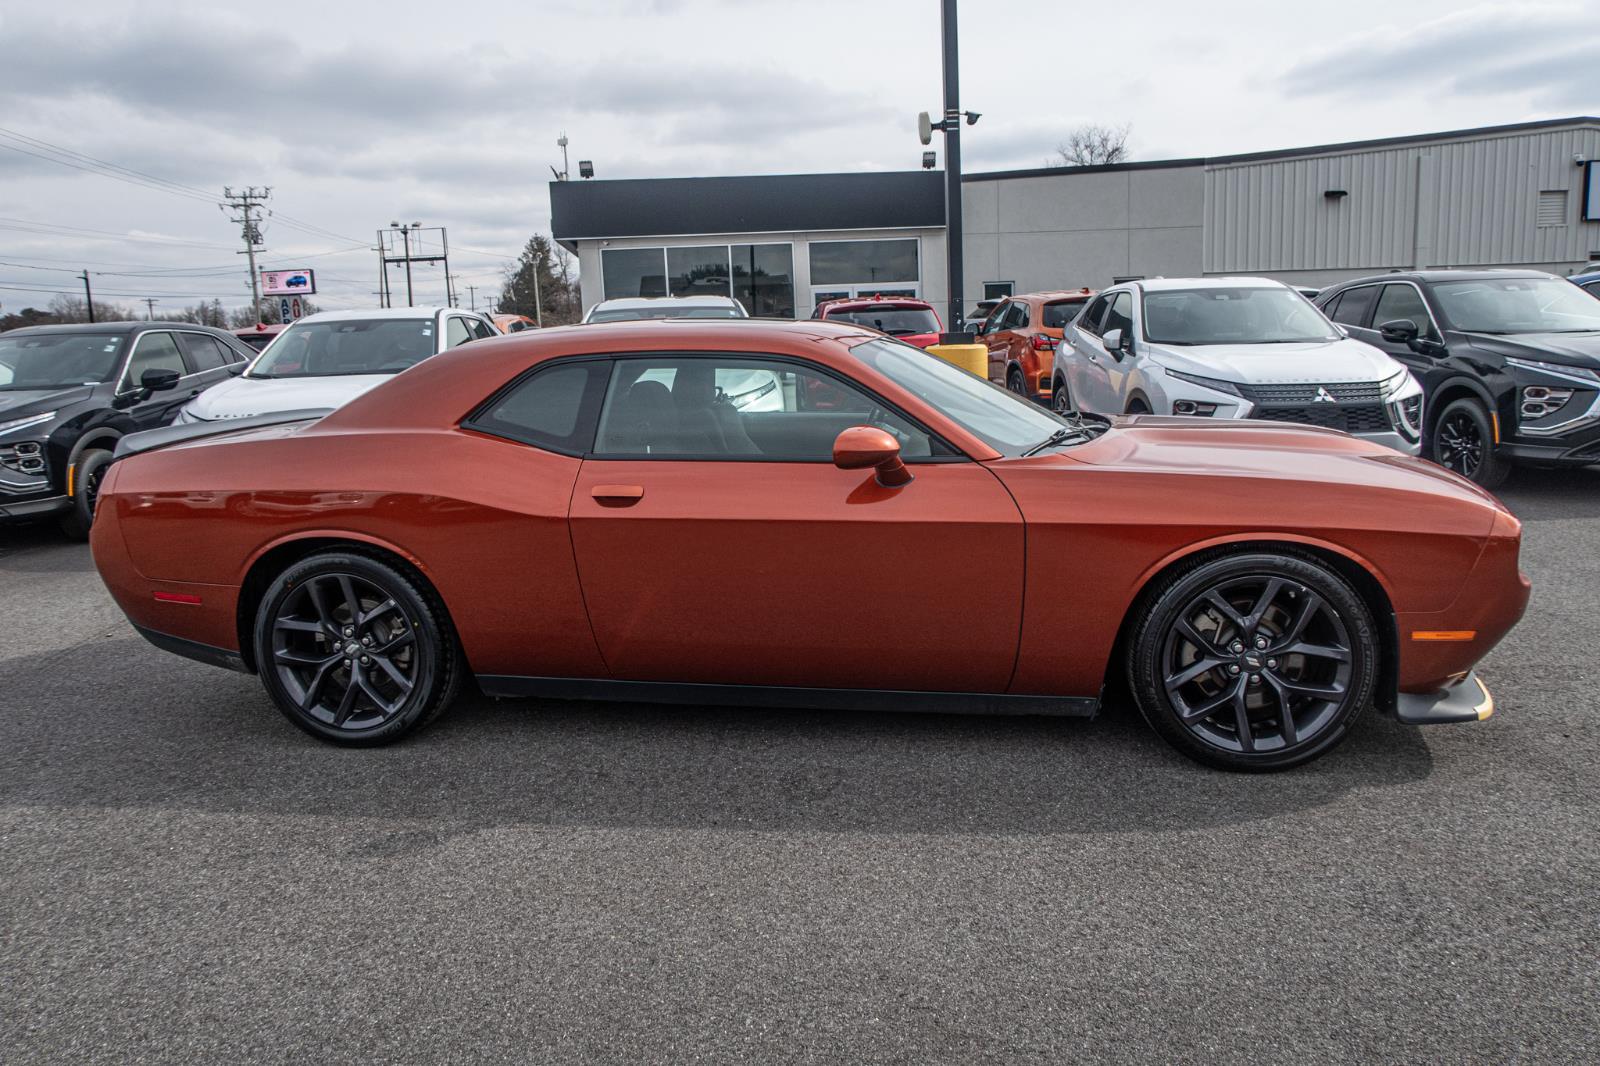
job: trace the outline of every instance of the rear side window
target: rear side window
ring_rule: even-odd
[[[1377,293],[1376,286],[1365,286],[1348,290],[1336,298],[1336,304],[1330,304],[1330,317],[1334,322],[1359,328],[1364,327],[1367,314],[1373,303]]]
[[[1082,307],[1085,301],[1081,300],[1073,301],[1057,301],[1046,304],[1043,309],[1043,327],[1061,329],[1074,318]]]
[[[474,337],[478,339],[486,339],[497,335],[496,331],[487,323],[483,320],[474,318],[467,320],[471,331]]]
[[[588,451],[593,439],[597,413],[610,367],[609,361],[593,360],[575,363],[555,363],[536,370],[491,399],[464,423],[469,428],[564,454],[580,455]]]
[[[452,315],[446,318],[446,350],[452,349],[473,339],[467,327],[466,320],[459,316]]]
[[[233,361],[216,340],[208,336],[194,333],[183,333],[181,340],[195,372],[203,372],[220,368]]]
[[[1110,301],[1110,296],[1102,295],[1093,301],[1078,323],[1079,328],[1085,332],[1096,336],[1100,334],[1099,322],[1104,315],[1106,308]]]

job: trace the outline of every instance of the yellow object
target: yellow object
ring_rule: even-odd
[[[67,471],[66,488],[66,493],[69,498],[73,497],[75,469],[75,464],[70,464]]]
[[[988,379],[988,348],[981,344],[936,344],[928,347],[926,351],[950,363],[979,377]]]
[[[1461,630],[1459,631],[1413,631],[1410,638],[1415,641],[1434,642],[1462,642],[1474,640],[1477,634],[1475,630]]]

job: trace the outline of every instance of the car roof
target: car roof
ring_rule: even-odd
[[[355,309],[322,311],[297,319],[294,323],[395,319],[406,319],[431,318],[448,311],[471,315],[475,313],[456,308],[417,305],[410,307],[374,309]]]
[[[1127,283],[1133,287],[1141,288],[1147,291],[1163,291],[1177,289],[1238,288],[1242,287],[1257,288],[1290,288],[1285,283],[1269,278],[1254,276],[1225,276],[1221,277],[1187,278],[1159,278],[1143,279]]]
[[[1063,290],[1049,290],[1027,293],[1016,294],[1010,299],[1019,300],[1024,299],[1048,302],[1066,299],[1085,300],[1097,294],[1097,290],[1084,287],[1079,289]]]
[[[196,323],[172,320],[126,320],[108,322],[52,324],[21,327],[3,332],[2,336],[93,333],[110,334],[134,333],[157,330],[180,330],[203,331],[232,337],[231,331]]]
[[[889,297],[865,297],[839,298],[822,302],[820,307],[826,310],[854,310],[885,306],[906,309],[924,309],[933,310],[933,305],[929,302],[915,297]]]
[[[1570,281],[1585,282],[1597,279],[1600,279],[1600,269],[1590,270],[1568,276]]]
[[[1520,279],[1550,278],[1554,276],[1541,271],[1522,269],[1440,269],[1436,270],[1400,271],[1366,276],[1347,280],[1327,287],[1324,292],[1359,284],[1368,284],[1377,282],[1401,280],[1428,282],[1471,280]]]
[[[700,306],[713,306],[724,307],[738,304],[733,298],[727,296],[707,295],[672,297],[636,297],[605,300],[594,306],[609,309],[646,309],[681,306],[685,307]]]

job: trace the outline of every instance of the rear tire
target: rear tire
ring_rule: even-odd
[[[1492,489],[1503,483],[1509,475],[1511,467],[1496,452],[1492,420],[1484,405],[1475,398],[1460,398],[1448,404],[1437,418],[1429,438],[1428,457],[1434,462],[1463,476],[1486,489]]]
[[[1007,373],[1007,389],[1021,398],[1031,400],[1032,398],[1028,393],[1024,376],[1020,368],[1013,366]]]
[[[112,453],[99,448],[92,448],[84,451],[77,459],[72,475],[74,489],[70,510],[60,516],[58,522],[63,532],[72,539],[82,541],[88,539],[93,520],[95,506],[97,502],[99,485],[112,458]]]
[[[377,559],[347,551],[315,554],[290,567],[269,586],[257,612],[254,633],[255,658],[268,695],[291,722],[323,741],[350,746],[375,746],[393,742],[427,724],[449,705],[458,689],[464,664],[452,625],[437,595],[424,583]]]
[[[1139,415],[1146,415],[1151,413],[1149,406],[1141,399],[1135,398],[1127,404],[1126,414],[1130,416]]]
[[[1347,582],[1317,561],[1287,553],[1253,552],[1211,557],[1172,577],[1145,599],[1129,644],[1126,673],[1138,707],[1150,726],[1177,750],[1206,765],[1234,771],[1260,772],[1284,770],[1318,758],[1341,742],[1373,696],[1381,652],[1369,609]]]
[[[1068,416],[1075,413],[1067,386],[1064,381],[1058,381],[1055,386],[1052,393],[1052,410],[1059,415]]]

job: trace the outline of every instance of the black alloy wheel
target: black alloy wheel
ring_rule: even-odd
[[[362,555],[331,553],[313,556],[289,568],[268,590],[257,613],[255,643],[257,663],[267,691],[282,712],[297,725],[324,740],[347,745],[375,745],[393,741],[431,720],[451,701],[461,673],[456,639],[436,595],[386,563]]]
[[[1151,413],[1149,406],[1142,399],[1134,398],[1128,403],[1126,414],[1130,416],[1142,415],[1146,415]]]
[[[1509,472],[1509,466],[1495,454],[1494,436],[1491,419],[1481,403],[1474,399],[1464,398],[1451,402],[1441,413],[1431,434],[1431,458],[1437,463],[1486,488],[1493,488],[1504,481]]]
[[[1301,764],[1326,752],[1341,740],[1372,696],[1379,652],[1370,615],[1360,598],[1343,579],[1314,561],[1287,553],[1219,556],[1181,575],[1158,595],[1136,629],[1129,661],[1129,678],[1140,709],[1151,725],[1178,749],[1208,765],[1237,770],[1279,770]]]
[[[1014,394],[1024,399],[1032,399],[1028,391],[1023,373],[1018,367],[1012,367],[1007,376],[1007,389]]]
[[[59,524],[66,535],[77,540],[87,539],[91,528],[99,490],[106,471],[112,461],[112,452],[92,448],[83,452],[76,461],[72,474],[74,484],[70,509],[61,516]]]

